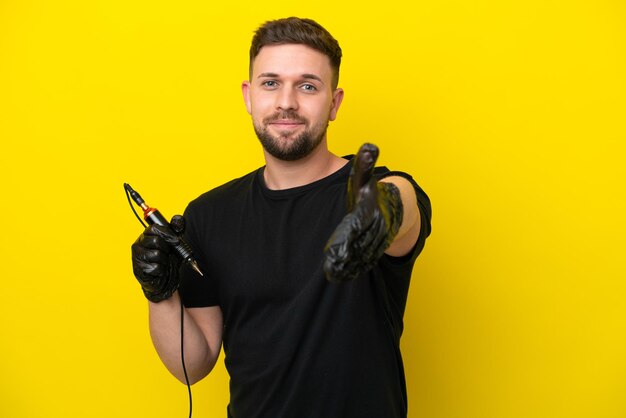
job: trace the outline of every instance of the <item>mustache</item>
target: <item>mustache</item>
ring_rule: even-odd
[[[277,112],[263,119],[263,122],[266,124],[271,123],[278,120],[286,120],[284,119],[293,120],[302,123],[308,123],[307,119],[299,115],[296,111],[290,110],[285,110],[287,111]]]

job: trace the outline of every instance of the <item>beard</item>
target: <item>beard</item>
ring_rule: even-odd
[[[294,111],[286,111],[264,118],[261,124],[253,123],[255,132],[264,149],[271,155],[276,158],[285,161],[293,161],[298,160],[307,156],[320,145],[326,134],[329,120],[309,127],[309,121],[299,115]],[[293,138],[289,131],[273,137],[268,130],[268,125],[274,121],[280,119],[289,119],[304,123],[305,130]]]

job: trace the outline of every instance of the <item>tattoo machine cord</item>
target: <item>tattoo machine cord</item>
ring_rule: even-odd
[[[132,204],[131,199],[144,210],[144,219],[150,224],[157,224],[163,226],[169,226],[169,224],[157,209],[148,207],[140,196],[128,183],[124,183],[124,187],[129,204],[133,212],[144,228],[148,227],[144,223]],[[185,363],[184,354],[184,306],[181,298],[179,295],[180,305],[180,339],[181,361],[186,385],[188,390],[189,404],[189,418],[192,418],[192,394]],[[187,262],[201,275],[203,275],[198,266],[188,245],[180,237],[180,244],[174,247],[180,256]]]

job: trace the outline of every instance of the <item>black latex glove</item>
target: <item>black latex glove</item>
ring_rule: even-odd
[[[342,282],[354,279],[373,267],[393,241],[401,225],[403,212],[400,192],[394,184],[377,182],[372,176],[379,151],[374,144],[363,144],[354,159],[348,183],[348,213],[334,231],[325,248],[324,271],[328,280],[334,282]]]
[[[140,284],[147,299],[153,302],[159,302],[168,298],[175,292],[179,285],[179,269],[182,259],[176,252],[173,247],[179,243],[179,236],[184,230],[185,226],[184,217],[175,214],[170,223],[170,227],[165,227],[154,224],[147,227],[131,247],[132,253],[133,272]]]

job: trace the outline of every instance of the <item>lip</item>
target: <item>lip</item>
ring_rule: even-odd
[[[275,128],[280,129],[293,129],[298,127],[304,125],[304,123],[299,121],[293,120],[275,120],[277,121],[270,122],[269,126],[270,125]]]
[[[271,125],[288,126],[292,126],[301,125],[304,123],[296,120],[290,120],[284,119],[282,120],[277,120],[270,122]]]

